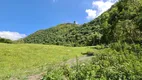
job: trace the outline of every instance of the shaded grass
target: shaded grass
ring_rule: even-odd
[[[0,79],[6,79],[15,78],[15,77],[19,79],[23,79],[27,77],[29,75],[33,74],[46,70],[48,66],[56,64],[68,59],[73,58],[76,56],[81,56],[81,52],[93,51],[94,50],[90,47],[67,47],[61,46],[49,45],[31,44],[0,44]]]

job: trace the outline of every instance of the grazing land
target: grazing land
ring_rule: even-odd
[[[81,56],[81,54],[82,52],[93,51],[93,48],[91,47],[68,47],[60,46],[50,45],[32,44],[2,44],[1,42],[0,47],[0,73],[3,73],[1,74],[0,75],[0,79],[25,79],[29,76],[33,74],[41,73],[41,72],[45,70],[50,66],[54,65],[72,58],[75,58],[77,56]]]

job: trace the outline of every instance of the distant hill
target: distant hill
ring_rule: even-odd
[[[77,46],[90,46],[103,43],[107,44],[112,42],[123,41],[130,42],[128,43],[138,42],[142,41],[142,35],[141,37],[142,31],[142,0],[119,0],[116,4],[112,6],[109,10],[105,12],[97,18],[93,20],[88,23],[84,23],[83,25],[71,24],[61,24],[51,28],[44,30],[40,30],[34,33],[23,39],[25,43],[33,43],[52,44],[60,45]]]

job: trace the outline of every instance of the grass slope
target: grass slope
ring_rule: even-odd
[[[48,66],[55,64],[56,64],[63,61],[63,60],[67,60],[71,58],[74,58],[77,54],[77,56],[81,56],[80,52],[85,52],[94,50],[90,47],[70,47],[58,46],[50,45],[32,44],[0,44],[0,79],[4,79],[4,80],[12,78],[24,79],[26,77],[31,74],[37,73],[42,71],[46,70]]]

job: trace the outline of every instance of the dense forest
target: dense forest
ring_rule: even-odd
[[[61,24],[51,28],[44,30],[40,30],[36,32],[35,33],[28,36],[29,37],[24,38],[24,42],[29,43],[38,43],[42,44],[40,43],[45,44],[51,44],[60,45],[64,45],[70,43],[69,41],[68,43],[67,34],[69,33],[77,27],[81,26],[79,25],[78,25],[74,23],[75,24],[69,23],[64,23],[66,24]]]
[[[123,41],[121,42],[135,43],[133,42],[139,43],[142,39],[141,33],[142,29],[142,6],[142,1],[140,0],[121,0],[114,5],[107,11],[105,12],[97,18],[87,23],[85,23],[82,25],[78,25],[74,23],[71,23],[61,24],[51,28],[43,30],[40,30],[34,33],[23,39],[25,43],[33,43],[52,44],[58,45],[77,46],[90,46],[105,43],[103,44],[108,44],[112,42]]]

